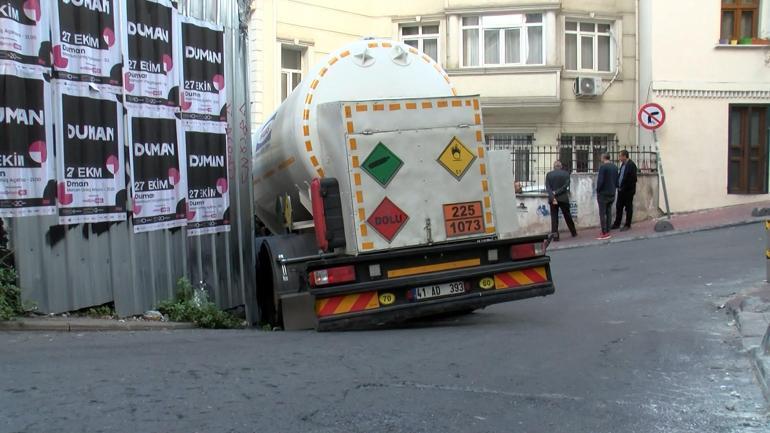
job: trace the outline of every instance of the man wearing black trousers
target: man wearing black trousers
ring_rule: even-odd
[[[633,161],[629,159],[629,154],[627,150],[622,150],[619,155],[619,159],[621,166],[618,175],[617,188],[618,190],[616,208],[616,216],[612,229],[616,229],[620,228],[620,231],[625,231],[630,229],[632,221],[633,211],[633,200],[635,193],[637,178],[637,167]],[[624,207],[626,212],[626,224],[621,228],[621,222]]]
[[[578,235],[577,234],[573,220],[571,216],[569,204],[569,198],[570,176],[568,172],[562,169],[562,165],[560,161],[555,161],[553,165],[554,170],[550,171],[546,176],[545,182],[548,195],[548,200],[550,207],[552,240],[559,241],[558,221],[558,211],[561,210],[568,228],[573,238]]]
[[[617,187],[618,167],[610,161],[609,154],[603,153],[601,157],[602,164],[598,171],[596,187],[597,196],[597,200],[599,207],[599,213],[601,228],[601,234],[596,238],[599,240],[606,240],[611,238],[610,232],[610,221],[612,217],[612,205],[615,199],[615,195]]]

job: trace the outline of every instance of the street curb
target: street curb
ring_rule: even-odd
[[[152,331],[169,330],[192,329],[197,327],[192,323],[182,322],[121,321],[108,319],[86,319],[78,318],[67,320],[63,320],[56,318],[18,318],[8,321],[0,321],[0,331],[40,331],[57,332],[132,331]]]
[[[759,355],[756,351],[752,351],[750,357],[750,362],[753,368],[762,393],[767,403],[770,404],[770,357]]]
[[[586,247],[596,246],[640,240],[651,239],[655,239],[672,236],[687,234],[704,231],[708,231],[753,224],[758,223],[764,220],[763,218],[752,218],[735,222],[706,226],[695,228],[656,233],[640,235],[626,238],[619,238],[606,241],[598,241],[596,240],[583,242],[575,244],[561,245],[550,244],[548,248],[549,251],[563,250]]]
[[[756,378],[766,402],[770,406],[770,355],[765,355],[766,344],[770,339],[770,325],[766,328],[761,337],[761,343],[757,345],[749,343],[748,340],[754,339],[759,340],[759,337],[746,335],[751,333],[750,328],[745,322],[747,315],[743,310],[744,301],[751,296],[746,289],[736,295],[724,305],[735,321],[738,330],[741,335],[742,343],[753,369]]]

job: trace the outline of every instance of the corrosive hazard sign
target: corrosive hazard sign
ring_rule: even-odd
[[[666,117],[663,107],[655,103],[643,104],[638,113],[638,120],[640,125],[646,129],[653,130],[658,128],[663,125]]]

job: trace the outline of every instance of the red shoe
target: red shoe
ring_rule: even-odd
[[[611,237],[610,233],[602,232],[599,237],[595,238],[598,240],[606,240],[611,239],[612,235]]]

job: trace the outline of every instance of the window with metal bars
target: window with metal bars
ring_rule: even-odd
[[[601,154],[607,152],[618,144],[613,134],[600,134],[582,135],[562,134],[559,139],[559,158],[565,170],[572,172],[596,172],[601,164]]]
[[[507,134],[486,134],[486,144],[487,150],[507,150],[511,151],[512,168],[515,181],[524,182],[528,182],[532,181],[532,148],[534,141],[534,135],[525,133],[511,133]]]

